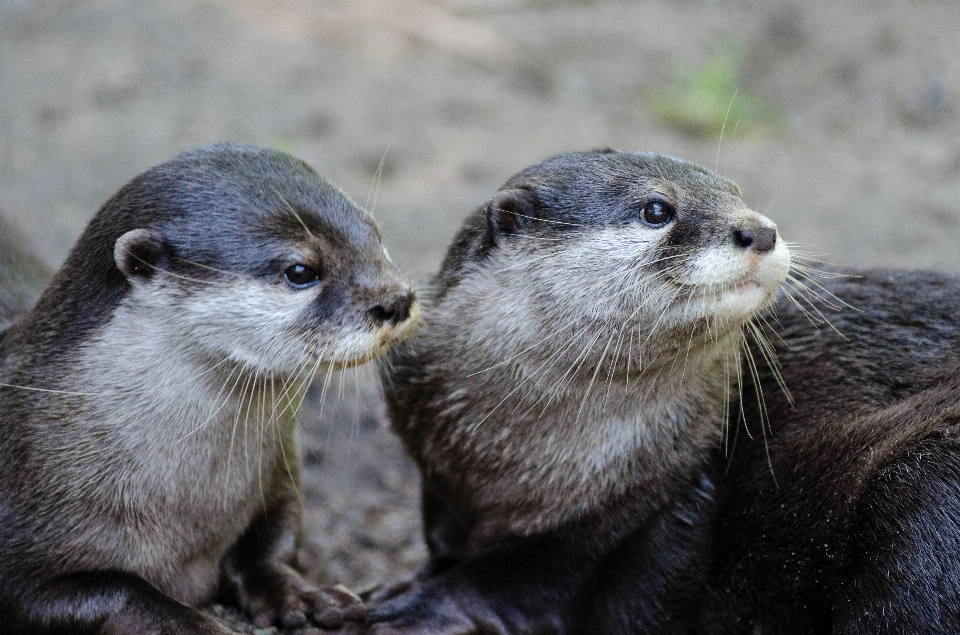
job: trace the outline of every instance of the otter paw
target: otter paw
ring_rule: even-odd
[[[341,585],[319,589],[303,580],[297,573],[290,571],[278,576],[268,584],[258,585],[260,592],[248,596],[247,609],[256,627],[264,629],[277,624],[287,628],[300,628],[313,625],[326,629],[339,629],[346,622],[362,622],[367,615],[360,597]]]
[[[428,593],[415,588],[405,593],[394,594],[388,599],[368,606],[366,619],[369,626],[368,635],[412,635],[422,633],[429,633],[436,635],[500,634],[506,632],[497,624],[498,620],[476,620],[471,616],[453,599],[446,595]]]
[[[324,606],[314,609],[312,615],[315,623],[323,628],[334,629],[340,628],[345,622],[363,622],[366,617],[366,609],[358,595],[341,585],[331,586],[318,591],[323,596]]]

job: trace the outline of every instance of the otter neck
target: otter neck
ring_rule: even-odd
[[[242,483],[261,482],[273,471],[278,442],[293,451],[294,410],[305,388],[290,381],[290,376],[265,377],[228,359],[212,359],[178,333],[169,332],[176,326],[170,323],[143,323],[150,318],[121,304],[113,318],[79,349],[70,376],[64,378],[64,388],[81,394],[65,398],[69,406],[83,414],[79,419],[103,445],[101,450],[121,461],[132,457],[139,469],[138,480],[155,476],[158,484],[170,478],[171,495],[175,497],[178,479],[174,477],[176,471],[205,474],[211,490],[243,492]]]
[[[622,495],[639,496],[648,501],[650,510],[660,507],[719,442],[730,385],[728,366],[733,373],[739,334],[730,334],[672,360],[631,373],[621,372],[616,364],[607,373],[602,366],[584,364],[577,368],[563,367],[531,380],[528,359],[483,375],[478,393],[510,396],[468,421],[463,416],[443,446],[464,453],[459,462],[486,467],[449,475],[459,486],[470,488],[473,508],[463,512],[475,520],[474,540],[480,542],[507,534],[542,532],[604,505]]]

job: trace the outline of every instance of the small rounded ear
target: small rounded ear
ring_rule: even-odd
[[[521,233],[533,218],[535,206],[534,196],[531,191],[522,189],[509,189],[498,192],[492,199],[487,208],[487,219],[492,241],[498,243],[508,236]]]
[[[168,254],[167,244],[162,234],[154,230],[139,228],[127,232],[117,239],[114,250],[114,257],[117,266],[130,282],[141,282],[149,280],[157,270],[167,268]]]

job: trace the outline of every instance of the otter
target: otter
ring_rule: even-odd
[[[429,558],[410,580],[371,594],[366,625],[371,633],[542,633],[585,634],[960,633],[960,337],[960,278],[938,273],[811,269],[790,254],[771,222],[747,209],[735,184],[691,163],[658,155],[599,151],[559,155],[522,171],[466,220],[448,252],[425,304],[426,322],[421,332],[392,352],[382,371],[392,425],[423,473],[422,513]]]
[[[407,344],[394,349],[384,367],[384,384],[391,424],[422,472],[423,521],[430,558],[410,584],[373,594],[369,617],[374,632],[489,633],[604,632],[583,619],[591,598],[603,598],[627,555],[621,551],[628,542],[644,550],[645,576],[636,595],[668,614],[690,600],[698,574],[686,560],[689,547],[709,539],[706,501],[712,498],[712,451],[721,444],[731,384],[740,366],[744,324],[770,304],[789,270],[790,252],[770,220],[747,208],[735,183],[689,162],[654,154],[599,151],[556,156],[514,175],[492,199],[468,217],[449,250],[424,305],[425,325]]]
[[[304,163],[278,150],[226,143],[184,153],[137,176],[101,207],[34,306],[0,334],[0,630],[13,633],[208,634],[230,632],[196,607],[215,599],[237,604],[260,626],[336,625],[363,617],[354,595],[337,588],[320,590],[299,576],[296,563],[301,511],[294,415],[315,372],[354,365],[376,357],[411,330],[419,311],[414,293],[384,251],[375,220]]]

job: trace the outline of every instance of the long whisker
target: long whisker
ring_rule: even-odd
[[[58,394],[72,396],[100,396],[100,394],[98,393],[71,391],[52,389],[34,387],[5,383],[0,383],[0,388],[7,388],[45,393]]]
[[[506,212],[518,217],[552,224],[574,227],[584,227],[584,225],[580,224],[541,218],[522,214],[511,210],[498,209],[497,211]]]
[[[736,88],[733,95],[731,98],[724,118],[719,136],[718,145],[716,165],[715,172],[719,173],[719,164],[723,135],[731,109],[737,95],[737,91]]]
[[[775,486],[779,491],[779,485],[773,468],[772,461],[769,450],[769,442],[767,438],[767,429],[772,433],[772,428],[761,386],[760,377],[753,355],[752,350],[744,337],[743,342],[746,355],[747,367],[750,372],[756,395],[759,410],[761,431],[764,442],[766,456],[769,468],[774,481]]]
[[[377,167],[364,205],[364,209],[371,213],[372,213],[376,206],[384,163],[390,149],[389,144],[382,155]],[[371,193],[373,196],[373,202],[371,207]]]
[[[762,331],[756,324],[751,321],[744,324],[753,337],[773,376],[788,402],[792,405],[794,400],[782,376],[774,348]]]
[[[207,418],[177,440],[178,443],[183,441],[203,428],[226,406],[230,398],[230,394],[234,391],[242,376],[241,365],[237,362],[224,379],[220,389],[213,402],[219,404],[211,414]],[[238,373],[237,378],[225,395],[224,393],[234,373]]]

